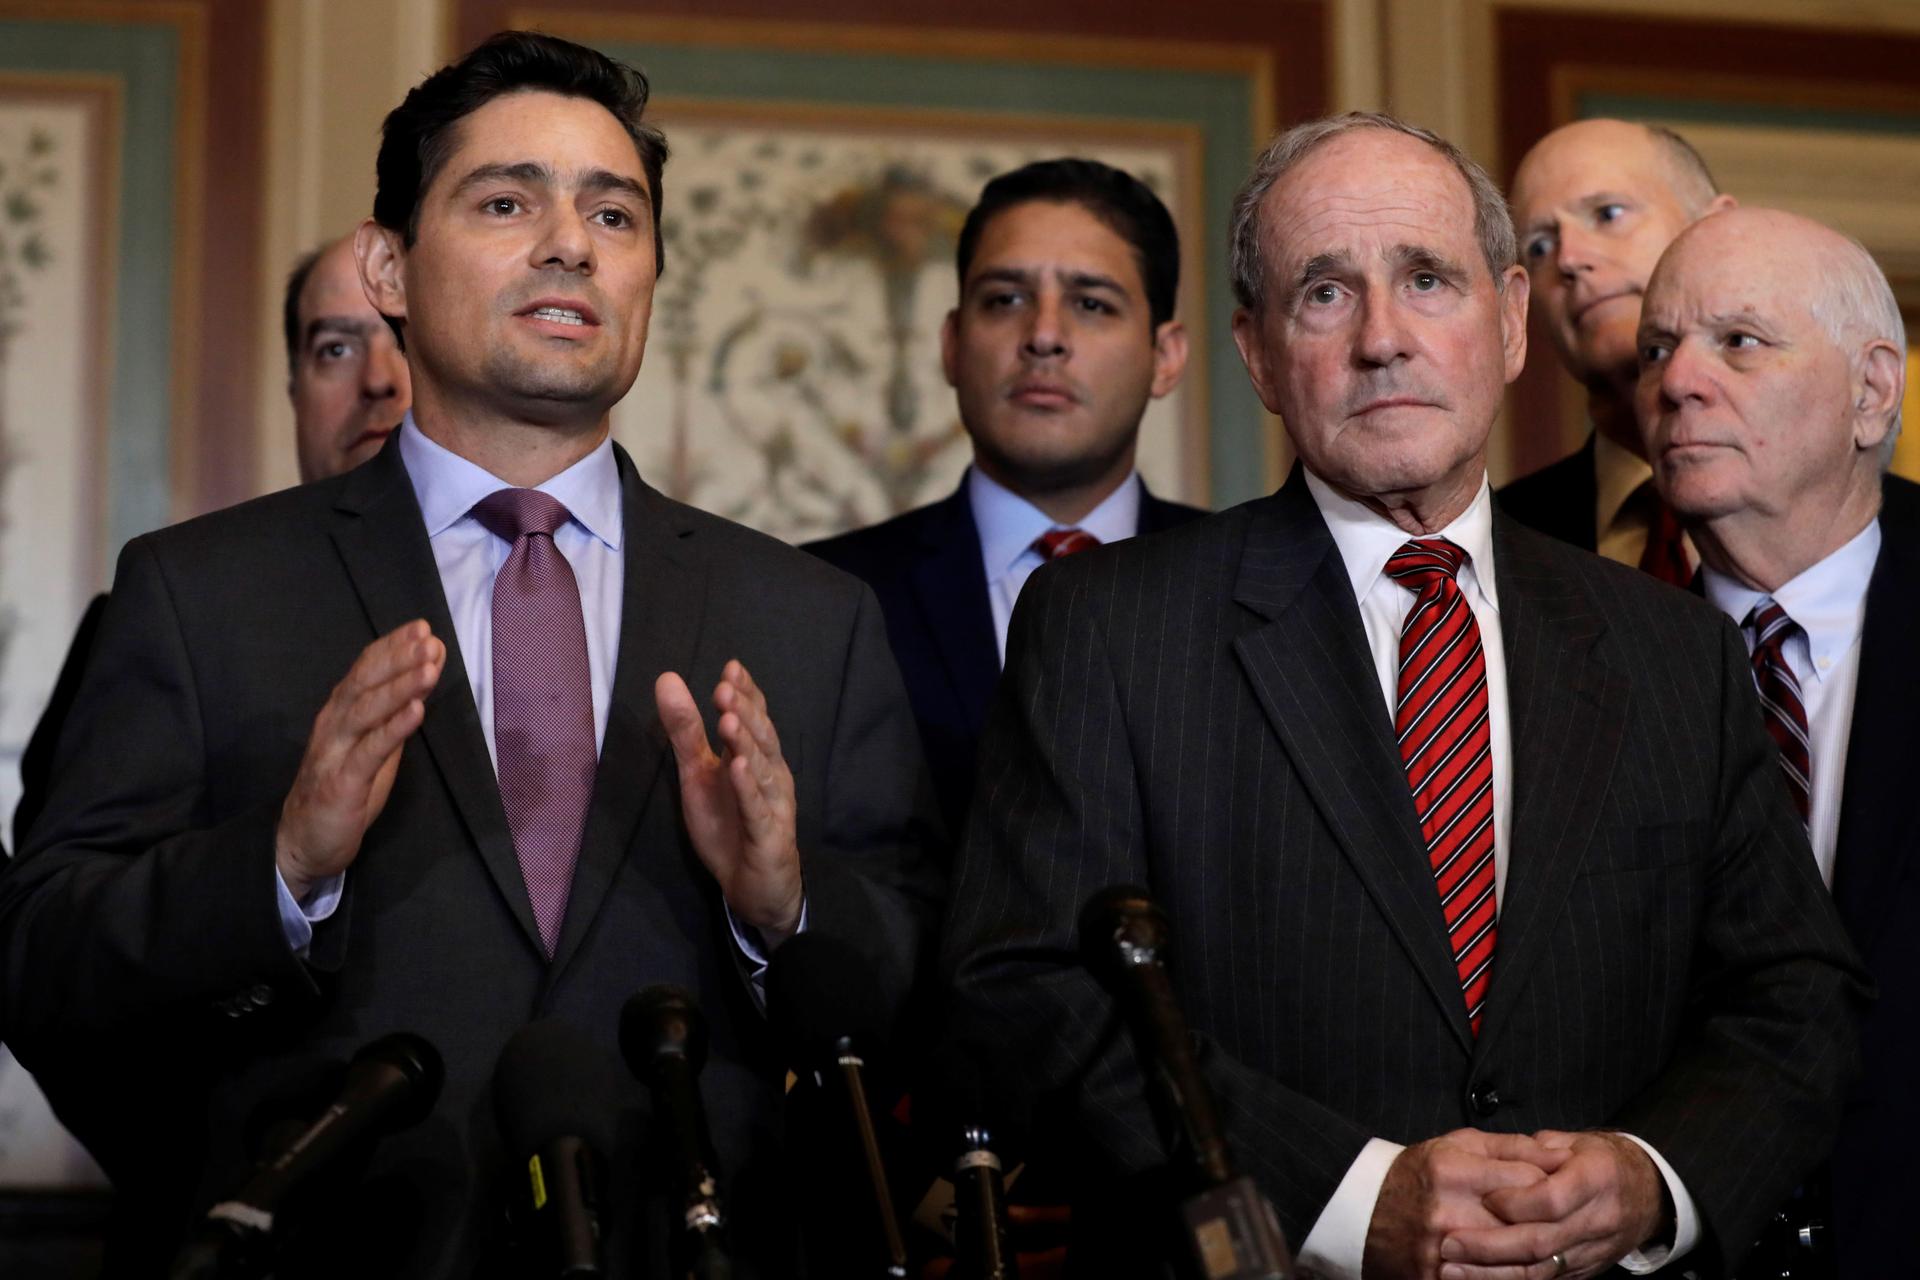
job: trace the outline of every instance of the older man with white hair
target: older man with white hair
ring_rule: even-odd
[[[1831,1195],[1816,1187],[1790,1210],[1790,1222],[1830,1220],[1840,1276],[1912,1275],[1917,1264],[1910,1208],[1920,1200],[1920,1094],[1912,1084],[1920,1059],[1920,827],[1908,795],[1920,757],[1920,671],[1912,640],[1920,631],[1920,487],[1884,473],[1900,424],[1906,345],[1900,311],[1884,276],[1862,246],[1822,225],[1783,212],[1750,209],[1714,214],[1679,236],[1652,276],[1643,308],[1637,410],[1657,482],[1701,551],[1705,595],[1744,630],[1768,728],[1779,745],[1783,792],[1808,826],[1814,857],[1881,995],[1864,1028],[1865,1075],[1851,1097],[1831,1166]]]

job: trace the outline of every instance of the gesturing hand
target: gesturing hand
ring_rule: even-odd
[[[413,621],[374,641],[365,648],[317,714],[301,764],[283,806],[276,832],[276,860],[281,876],[296,899],[305,897],[315,881],[343,872],[356,858],[366,831],[386,804],[404,742],[424,719],[424,699],[437,682],[445,662],[445,647],[424,621]]]
[[[1381,1186],[1369,1228],[1364,1253],[1363,1274],[1402,1280],[1431,1280],[1440,1270],[1443,1242],[1462,1229],[1499,1227],[1504,1224],[1483,1202],[1488,1195],[1538,1186],[1568,1155],[1526,1136],[1462,1129],[1406,1148],[1395,1160]]]
[[[684,680],[674,672],[663,673],[655,683],[656,704],[676,758],[686,825],[697,855],[715,878],[730,908],[742,922],[759,930],[770,946],[777,946],[797,929],[804,898],[797,841],[795,788],[763,695],[744,666],[736,660],[728,662],[713,695],[724,756],[712,751],[696,703]]]
[[[1564,1152],[1563,1161],[1550,1175],[1533,1184],[1491,1191],[1485,1206],[1501,1220],[1501,1225],[1468,1227],[1451,1233],[1442,1248],[1441,1280],[1550,1280],[1557,1275],[1577,1278],[1597,1274],[1652,1238],[1661,1228],[1664,1212],[1664,1182],[1646,1152],[1621,1134],[1543,1131],[1533,1136],[1543,1145]],[[1557,1253],[1565,1262],[1564,1270],[1552,1260]]]

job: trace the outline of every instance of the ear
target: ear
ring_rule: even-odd
[[[407,313],[404,273],[406,252],[401,233],[384,227],[370,218],[363,221],[356,230],[354,244],[356,262],[363,289],[372,306],[388,319],[405,320]]]
[[[1878,448],[1883,444],[1902,403],[1905,379],[1905,359],[1894,343],[1882,339],[1871,342],[1864,351],[1856,375],[1854,389],[1853,439],[1856,448],[1864,451]]]
[[[1524,367],[1527,349],[1527,319],[1530,296],[1530,278],[1525,268],[1516,264],[1508,268],[1504,274],[1504,288],[1500,291],[1499,302],[1503,346],[1505,383],[1512,384]]]
[[[1232,319],[1233,338],[1248,371],[1251,382],[1264,406],[1273,414],[1282,415],[1280,403],[1276,396],[1260,314],[1246,308],[1237,308]]]
[[[1178,320],[1168,320],[1156,328],[1153,339],[1154,355],[1154,374],[1150,389],[1151,396],[1157,399],[1165,396],[1174,390],[1183,375],[1190,353],[1189,337],[1183,323]]]
[[[957,386],[958,342],[959,308],[957,307],[948,312],[944,320],[941,331],[941,359],[944,376],[949,386]]]
[[[1704,217],[1736,208],[1739,202],[1733,195],[1724,192],[1716,195],[1708,204],[1699,216]]]

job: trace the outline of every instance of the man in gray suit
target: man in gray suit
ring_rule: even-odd
[[[1116,1037],[1111,1003],[1075,961],[1077,909],[1105,884],[1142,883],[1166,908],[1178,947],[1174,978],[1243,1164],[1271,1198],[1303,1264],[1328,1274],[1484,1280],[1720,1264],[1830,1142],[1840,1091],[1854,1066],[1858,975],[1778,785],[1737,636],[1712,610],[1639,574],[1525,530],[1492,510],[1484,451],[1503,388],[1522,368],[1528,287],[1504,204],[1482,171],[1442,140],[1382,116],[1354,115],[1292,129],[1263,154],[1234,207],[1235,336],[1262,401],[1284,421],[1302,463],[1279,493],[1154,539],[1090,553],[1036,574],[1017,611],[967,841],[956,866],[945,956],[964,1013],[998,1025],[1101,1169],[1148,1170],[1163,1158],[1138,1064]],[[1097,1251],[1140,1234],[1089,1186],[1080,1258],[1093,1274],[1141,1274],[1139,1253]]]
[[[386,1141],[367,1176],[275,1274],[465,1276],[504,1269],[494,1237],[515,1161],[496,1130],[489,1081],[503,1043],[530,1019],[563,1018],[612,1058],[623,1001],[652,982],[686,986],[705,1009],[712,1047],[702,1078],[744,1273],[790,1275],[796,1250],[778,1178],[783,1066],[768,1041],[754,986],[768,955],[803,924],[861,947],[889,996],[904,996],[939,885],[918,847],[925,785],[910,712],[871,592],[809,556],[660,496],[609,438],[609,412],[638,374],[659,260],[662,138],[643,121],[645,78],[595,52],[544,36],[506,32],[424,81],[386,120],[374,210],[355,242],[364,291],[399,334],[413,368],[414,411],[377,457],[357,470],[135,540],[128,547],[66,732],[46,813],[0,887],[0,959],[10,1040],[143,1220],[128,1223],[119,1269],[150,1276],[187,1222],[235,1184],[281,1097],[382,1032],[416,1031],[442,1051],[447,1083],[425,1123]],[[612,1274],[658,1273],[668,1235],[636,1223],[638,1199],[617,1181],[606,1220]],[[605,1151],[617,1180],[637,1175],[636,1096],[582,1099],[630,1149]]]

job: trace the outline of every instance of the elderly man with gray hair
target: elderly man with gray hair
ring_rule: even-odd
[[[1234,206],[1235,338],[1258,393],[1284,423],[1299,462],[1279,492],[1189,525],[1043,567],[1021,595],[950,903],[945,960],[960,1017],[982,1020],[1022,1063],[1052,1137],[1080,1155],[1074,1264],[1089,1276],[1155,1275],[1176,1246],[1151,1238],[1180,1192],[1155,1178],[1169,1154],[1113,1002],[1078,961],[1077,914],[1104,885],[1141,885],[1164,909],[1174,942],[1173,981],[1240,1165],[1270,1197],[1302,1267],[1327,1275],[1509,1280],[1722,1265],[1826,1150],[1853,1062],[1860,984],[1762,733],[1744,649],[1726,620],[1684,592],[1521,527],[1492,508],[1484,452],[1504,388],[1523,366],[1528,285],[1504,202],[1481,170],[1447,142],[1385,116],[1354,114],[1289,130],[1261,156]]]
[[[1884,473],[1900,426],[1906,354],[1904,326],[1894,295],[1873,259],[1854,241],[1807,219],[1769,209],[1715,213],[1678,237],[1652,275],[1637,336],[1642,361],[1636,408],[1657,483],[1701,550],[1703,593],[1743,630],[1767,726],[1779,747],[1780,789],[1808,829],[1814,861],[1880,991],[1864,1030],[1864,1075],[1850,1097],[1828,1177],[1814,1179],[1786,1212],[1786,1226],[1830,1223],[1838,1276],[1910,1275],[1915,1264],[1912,1207],[1920,1201],[1920,1089],[1920,829],[1909,794],[1920,759],[1920,669],[1913,642],[1920,629],[1920,487]],[[1750,1274],[1775,1275],[1801,1251],[1796,1243]]]

